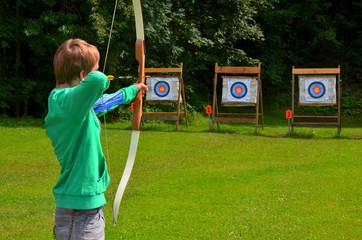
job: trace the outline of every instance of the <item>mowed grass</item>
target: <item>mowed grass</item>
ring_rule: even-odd
[[[360,239],[362,235],[362,130],[358,121],[347,122],[342,129],[342,134],[338,138],[336,128],[297,128],[294,138],[287,137],[287,121],[270,121],[258,136],[253,135],[254,127],[225,124],[220,124],[220,129],[213,133],[209,132],[207,119],[199,117],[192,122],[189,129],[181,125],[179,131],[174,131],[174,125],[163,123],[146,123],[141,133],[135,165],[121,205],[117,227],[112,227],[112,206],[114,197],[127,157],[131,132],[129,123],[107,123],[107,130],[103,129],[102,138],[112,181],[106,193],[108,203],[105,208],[106,222],[106,239],[300,239]],[[59,169],[49,141],[45,135],[41,120],[17,120],[0,118],[0,164],[0,239],[52,239],[53,214],[55,205],[51,190],[58,177]]]

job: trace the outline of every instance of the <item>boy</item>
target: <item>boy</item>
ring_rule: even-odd
[[[103,206],[106,202],[104,194],[109,184],[110,180],[105,159],[100,142],[100,127],[99,122],[92,108],[96,101],[109,86],[109,80],[104,74],[98,71],[100,55],[96,47],[80,39],[69,39],[60,46],[55,54],[53,64],[56,80],[56,88],[52,90],[48,99],[48,113],[45,119],[45,127],[47,135],[51,139],[53,147],[61,168],[60,176],[53,190],[56,201],[54,236],[58,239],[104,239],[104,225]],[[147,87],[141,83],[137,83],[121,90],[124,104],[128,103],[136,96],[139,91],[147,91]]]

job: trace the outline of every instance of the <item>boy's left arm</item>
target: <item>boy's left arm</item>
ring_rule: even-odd
[[[131,86],[124,88],[123,88],[119,90],[122,94],[123,96],[123,100],[122,104],[128,104],[136,97],[138,93],[138,89],[135,85],[131,85]]]
[[[99,99],[96,102],[93,106],[93,108],[97,116],[98,117],[102,116],[108,112],[111,111],[119,106],[119,104],[127,104],[131,102],[134,99],[138,92],[138,88],[134,85],[125,88],[123,88],[112,94],[105,94]]]

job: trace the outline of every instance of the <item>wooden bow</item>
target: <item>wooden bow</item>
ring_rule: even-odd
[[[132,122],[132,132],[130,145],[129,152],[125,168],[116,193],[113,206],[113,223],[115,227],[117,221],[120,204],[126,187],[134,165],[140,133],[140,125],[142,114],[142,94],[140,91],[135,99],[134,106],[134,110]],[[135,16],[136,32],[135,55],[137,60],[139,64],[139,77],[138,82],[143,83],[145,82],[145,58],[144,35],[144,31],[142,11],[141,4],[140,0],[132,0]]]

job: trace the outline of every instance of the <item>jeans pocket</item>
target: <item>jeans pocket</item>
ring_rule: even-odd
[[[56,239],[68,239],[70,232],[71,225],[70,227],[71,222],[71,218],[67,217],[56,217],[55,220],[54,233],[56,237]]]
[[[57,240],[69,239],[70,231],[72,231],[73,225],[74,216],[71,211],[68,210],[70,209],[56,208],[55,216],[54,221],[54,236],[55,234]]]
[[[84,230],[84,235],[85,239],[95,239],[99,240],[104,239],[104,234],[105,222],[103,214],[103,210],[95,214],[89,215],[88,216],[85,223]]]

